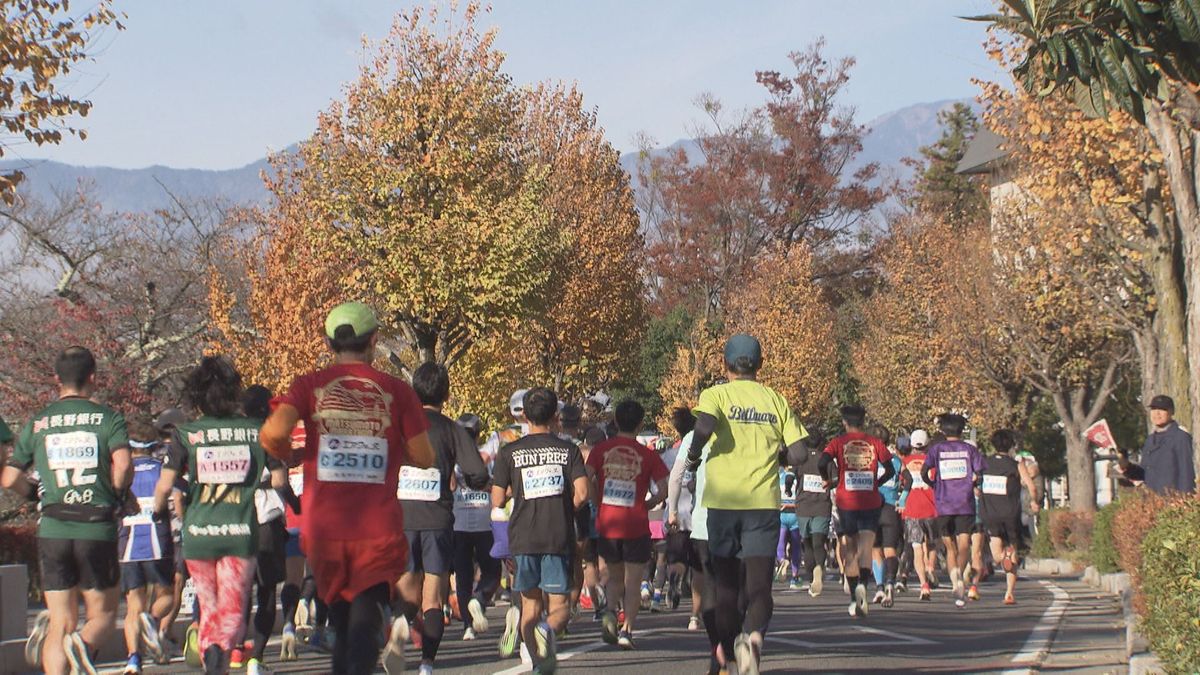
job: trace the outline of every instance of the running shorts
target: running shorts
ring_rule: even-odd
[[[644,564],[650,561],[652,554],[651,537],[645,537],[626,539],[610,539],[602,537],[597,540],[597,550],[599,557],[609,564],[618,563]]]
[[[305,557],[301,548],[300,541],[300,532],[299,528],[286,528],[287,537],[285,550],[286,550],[286,558]]]
[[[695,571],[702,571],[702,563],[699,554],[690,536],[690,532],[681,530],[667,533],[667,564],[681,564]]]
[[[781,528],[791,531],[795,531],[799,529],[799,521],[794,511],[788,510],[780,511],[780,524]]]
[[[106,541],[38,538],[39,560],[42,572],[42,584],[45,591],[69,590],[76,587],[85,590],[106,590],[118,586],[121,577],[117,541]]]
[[[155,560],[120,563],[121,588],[123,593],[127,593],[132,590],[144,588],[153,585],[164,587],[173,587],[174,581],[174,561],[173,557]]]
[[[752,510],[733,510],[708,508],[708,546],[710,554],[715,557],[730,558],[765,557],[774,559],[777,549],[780,525],[780,512],[774,509]]]
[[[317,586],[318,595],[327,604],[331,605],[339,600],[353,601],[362,592],[381,583],[393,586],[406,570],[408,554],[408,543],[406,538],[401,534],[374,538],[354,540],[305,540],[305,546],[308,563]]]
[[[1001,539],[1004,545],[1009,546],[1020,547],[1022,539],[1022,527],[1019,514],[1013,517],[1008,519],[989,520],[984,522],[985,531],[989,537]]]
[[[935,518],[926,518],[922,519],[904,519],[903,521],[907,540],[911,544],[933,544],[938,540],[939,536],[936,520]]]
[[[444,575],[449,573],[453,562],[453,532],[450,528],[442,530],[406,530],[410,553],[408,562],[407,571],[437,575]]]
[[[937,516],[937,521],[938,531],[942,537],[953,537],[972,534],[975,528],[975,516],[972,514],[954,515]]]
[[[569,557],[561,555],[529,555],[515,554],[514,558],[515,570],[512,590],[516,592],[524,592],[535,589],[552,594],[566,594],[570,591],[572,578]]]
[[[809,538],[813,536],[829,536],[831,527],[831,516],[798,517],[798,529],[804,538]]]
[[[856,535],[862,532],[875,532],[879,527],[881,516],[881,508],[860,510],[842,509],[838,508],[838,516],[837,533],[842,536]]]
[[[884,503],[881,508],[878,526],[876,528],[876,537],[875,546],[880,547],[898,549],[901,544],[902,524],[894,505]]]

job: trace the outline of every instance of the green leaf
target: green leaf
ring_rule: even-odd
[[[1200,15],[1193,13],[1187,0],[1166,0],[1165,5],[1167,16],[1184,41],[1195,43],[1200,43]]]

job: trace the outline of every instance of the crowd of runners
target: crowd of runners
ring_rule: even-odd
[[[440,364],[422,364],[407,381],[373,368],[379,324],[371,308],[356,302],[332,309],[324,326],[332,364],[297,378],[281,393],[245,384],[232,362],[221,356],[204,357],[185,379],[185,409],[127,416],[92,400],[97,363],[82,346],[64,349],[54,367],[60,396],[22,426],[0,477],[2,486],[40,504],[39,559],[46,604],[27,643],[26,660],[49,673],[96,673],[96,652],[114,628],[121,598],[128,674],[180,657],[206,673],[263,672],[267,660],[294,661],[302,649],[328,652],[333,673],[432,672],[447,629],[471,641],[493,632],[501,659],[524,655],[537,673],[557,670],[557,642],[567,632],[594,632],[619,649],[636,649],[639,612],[675,611],[690,596],[687,629],[707,633],[711,673],[757,673],[780,584],[820,597],[829,581],[849,596],[848,614],[865,621],[872,603],[890,609],[915,577],[922,602],[944,580],[958,608],[979,599],[978,581],[997,571],[1006,577],[1003,604],[1015,604],[1019,550],[1030,511],[1037,508],[1036,466],[1007,429],[991,433],[984,451],[964,437],[968,420],[948,411],[933,428],[894,433],[870,423],[861,406],[842,407],[842,433],[828,440],[802,424],[783,397],[756,380],[764,355],[755,337],[737,334],[724,345],[725,381],[702,392],[694,410],[676,409],[669,432],[645,436],[646,412],[637,401],[567,403],[543,386],[514,392],[508,405],[513,423],[484,437],[478,415],[450,419],[441,411],[452,395],[449,374]],[[507,605],[502,626],[490,627],[485,609]],[[181,609],[193,618],[181,636],[173,629]],[[266,654],[279,623],[278,652]],[[13,438],[0,422],[0,444]]]

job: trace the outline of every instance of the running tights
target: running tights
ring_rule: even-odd
[[[295,613],[301,596],[300,589],[297,585],[290,583],[286,583],[283,587],[280,593],[280,603],[285,625],[289,625],[294,629]]]
[[[254,646],[253,651],[254,657],[262,661],[268,641],[273,631],[276,620],[276,594],[277,585],[273,583],[262,583],[261,579],[257,585],[257,607],[253,621],[254,635]]]
[[[493,532],[463,532],[455,531],[454,536],[454,569],[459,610],[464,626],[471,626],[471,620],[467,605],[472,597],[478,599],[483,607],[487,607],[500,584],[501,562],[491,556],[490,552],[494,541]],[[477,565],[479,569],[479,581],[475,584],[475,569]]]
[[[362,592],[351,602],[340,600],[329,606],[329,618],[336,635],[333,646],[333,671],[335,675],[365,675],[373,673],[385,642],[384,633],[385,621],[389,614],[391,587],[385,583],[380,583]]]
[[[824,534],[813,534],[804,538],[804,562],[807,575],[811,578],[816,566],[821,566],[823,570],[826,565],[827,550],[826,545],[827,536]]]
[[[773,581],[774,561],[772,557],[755,556],[741,559],[712,556],[712,581],[710,588],[714,591],[717,634],[726,659],[731,659],[733,655],[733,643],[740,632],[752,633],[756,631],[765,635],[773,610],[772,585]],[[739,596],[742,591],[742,568],[744,564],[745,613],[743,618],[739,610]]]
[[[793,575],[797,574],[801,566],[802,561],[801,556],[802,538],[799,530],[791,530],[785,527],[781,527],[778,547],[776,556],[777,560],[788,560],[791,567],[791,571]]]
[[[203,655],[211,645],[216,645],[226,653],[240,645],[245,633],[245,608],[249,600],[249,589],[254,575],[256,559],[227,556],[213,560],[187,560],[187,566],[194,585],[197,601],[201,609],[199,628],[199,648]]]

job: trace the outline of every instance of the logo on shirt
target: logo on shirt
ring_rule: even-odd
[[[777,416],[772,413],[758,411],[753,407],[731,406],[728,413],[728,419],[732,421],[755,424],[768,424],[775,425],[778,421]]]
[[[391,424],[391,414],[390,407],[393,396],[382,389],[378,383],[366,378],[347,376],[338,378],[315,390],[315,411],[313,417],[321,434],[328,435],[382,437]]]
[[[844,459],[848,469],[861,471],[870,470],[872,461],[874,458],[874,449],[869,442],[862,440],[850,440],[845,443],[843,454]]]
[[[642,455],[634,449],[624,446],[615,446],[606,452],[603,462],[604,479],[611,480],[636,481],[642,471]]]

